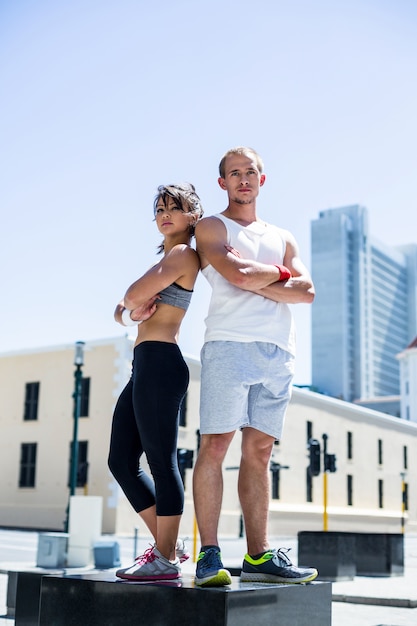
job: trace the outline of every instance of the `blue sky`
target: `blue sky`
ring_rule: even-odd
[[[0,353],[122,335],[125,330],[113,321],[113,309],[128,285],[153,263],[160,238],[153,221],[152,202],[158,184],[187,180],[195,184],[208,216],[226,208],[226,197],[217,185],[217,164],[225,150],[236,145],[251,145],[263,156],[267,178],[258,200],[259,216],[294,232],[304,261],[310,267],[310,227],[322,209],[356,203],[369,207],[371,234],[389,245],[417,242],[417,4],[411,0],[292,0],[152,1],[117,0],[0,0],[0,202],[2,221],[0,232],[0,266],[2,291]],[[210,289],[200,277],[179,339],[184,353],[199,356]],[[298,329],[297,384],[310,383],[310,306],[293,306]]]

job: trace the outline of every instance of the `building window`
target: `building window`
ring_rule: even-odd
[[[408,511],[409,510],[408,495],[408,483],[404,483],[403,501],[404,505],[404,511]]]
[[[307,445],[312,437],[313,439],[313,424],[311,421],[307,421],[306,423],[307,429]]]
[[[80,417],[88,417],[89,413],[89,408],[90,386],[90,378],[81,378],[81,386],[80,409]]]
[[[378,481],[378,505],[381,510],[383,507],[383,481],[384,480],[380,479]]]
[[[404,446],[403,449],[403,469],[408,469],[408,453],[407,446]]]
[[[352,459],[353,457],[353,433],[349,431],[347,433],[347,459]]]
[[[187,423],[186,417],[187,415],[187,404],[188,392],[187,392],[184,397],[180,406],[179,411],[179,426],[186,427]]]
[[[19,482],[19,488],[31,488],[35,487],[36,462],[37,448],[37,443],[25,443],[21,445],[20,465]]]
[[[349,506],[353,506],[353,476],[351,475],[347,475],[347,505]]]
[[[383,443],[381,439],[378,439],[378,464],[381,465],[383,464]]]
[[[313,501],[313,477],[312,477],[308,466],[306,469],[306,501],[312,503]]]
[[[38,416],[38,406],[40,383],[38,382],[34,382],[30,383],[26,383],[25,392],[24,415],[24,421],[37,420]]]

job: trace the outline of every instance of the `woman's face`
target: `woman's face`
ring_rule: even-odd
[[[182,208],[178,201],[166,195],[165,202],[163,197],[160,197],[156,206],[155,217],[158,229],[164,235],[188,231],[189,227],[193,220],[192,214]]]

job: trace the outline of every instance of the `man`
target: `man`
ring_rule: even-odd
[[[271,549],[268,542],[269,466],[273,443],[281,438],[285,413],[291,394],[295,349],[294,325],[288,304],[313,302],[314,288],[309,272],[299,258],[297,242],[289,232],[266,223],[257,216],[256,199],[265,181],[262,159],[253,149],[242,147],[229,150],[220,161],[218,183],[228,196],[228,206],[222,213],[201,220],[196,227],[197,250],[200,256],[202,272],[212,286],[212,292],[201,359],[200,449],[194,472],[194,501],[201,542],[195,581],[199,586],[223,586],[231,583],[230,573],[223,568],[217,533],[223,494],[222,463],[236,430],[242,429],[242,450],[238,482],[238,489],[247,539],[247,553],[244,558],[241,581],[283,582],[290,583],[309,582],[317,576],[317,569],[293,567],[284,550]]]

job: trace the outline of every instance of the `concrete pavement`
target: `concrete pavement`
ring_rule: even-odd
[[[389,577],[356,577],[351,581],[336,582],[332,584],[332,626],[417,626],[417,535],[405,534],[405,571],[403,576]],[[38,533],[26,531],[0,531],[0,570],[5,571],[5,565],[12,562],[11,554],[16,554],[15,566],[35,565]],[[245,539],[224,538],[221,542],[223,561],[226,567],[239,567],[245,550]],[[6,600],[7,586],[7,575],[0,573],[0,626],[14,626],[14,620],[6,617],[7,604]],[[133,560],[133,538],[116,537],[120,544],[122,565],[129,565]],[[297,538],[291,537],[274,541],[274,547],[291,547],[290,559],[297,564]],[[182,565],[184,573],[193,573],[196,567],[191,559]],[[149,538],[141,537],[137,545],[139,553],[149,546]],[[192,542],[188,543],[192,552]],[[277,626],[279,626],[279,619],[277,614]],[[18,551],[23,544],[24,550]]]

